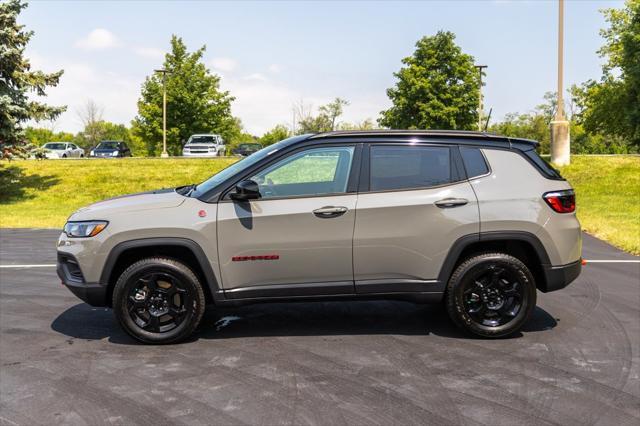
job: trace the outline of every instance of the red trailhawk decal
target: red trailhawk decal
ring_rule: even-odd
[[[241,256],[233,256],[231,260],[235,262],[240,261],[250,261],[271,260],[277,260],[279,259],[279,255],[275,254],[272,254],[268,255],[263,255]]]

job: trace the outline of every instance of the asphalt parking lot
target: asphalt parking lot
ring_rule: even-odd
[[[594,238],[585,235],[584,258],[618,263],[589,263],[578,280],[564,290],[548,294],[538,293],[538,308],[522,333],[512,338],[492,341],[468,338],[452,326],[441,307],[388,301],[257,305],[230,311],[208,313],[194,339],[188,343],[159,347],[138,345],[119,329],[110,310],[93,308],[81,302],[60,284],[53,267],[0,268],[0,424],[288,424],[476,424],[499,425],[534,424],[583,424],[640,425],[640,263],[619,262],[640,259],[619,251]],[[0,230],[0,265],[46,265],[55,263],[56,230]]]

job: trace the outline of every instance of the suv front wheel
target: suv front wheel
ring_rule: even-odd
[[[468,258],[456,268],[449,281],[445,298],[448,313],[452,320],[462,329],[475,335],[483,337],[503,337],[518,331],[531,315],[536,304],[536,288],[534,278],[525,264],[515,257],[502,253],[485,253]]]
[[[155,257],[141,260],[128,267],[120,276],[114,288],[113,297],[113,306],[116,317],[126,332],[134,338],[142,342],[160,344],[175,343],[188,337],[197,327],[205,310],[205,299],[202,287],[197,277],[189,267],[174,259]]]

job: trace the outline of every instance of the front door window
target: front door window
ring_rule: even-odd
[[[257,173],[251,179],[258,183],[262,198],[313,196],[345,193],[351,168],[354,147],[332,147],[314,148],[294,154]]]

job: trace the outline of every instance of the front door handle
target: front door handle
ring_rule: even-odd
[[[468,200],[463,198],[448,198],[441,200],[437,201],[434,203],[437,207],[442,208],[451,208],[466,205],[468,202]]]
[[[312,211],[314,215],[320,218],[330,218],[337,217],[342,215],[348,211],[348,207],[338,206],[326,206]]]

